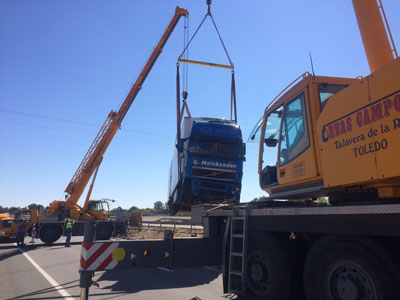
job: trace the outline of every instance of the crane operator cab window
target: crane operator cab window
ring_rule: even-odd
[[[341,84],[343,85],[338,84],[334,84],[322,83],[318,86],[319,95],[320,99],[321,112],[322,111],[330,98],[330,97],[343,89],[349,85],[347,85]]]
[[[262,176],[262,187],[278,184],[277,175],[277,168],[276,155],[278,142],[279,132],[282,116],[282,105],[268,115],[266,121],[264,145],[263,157]]]
[[[310,145],[307,122],[305,104],[304,97],[304,93],[301,94],[287,104],[285,106],[282,123],[281,130],[279,150],[279,166],[283,166],[297,157],[307,149]]]
[[[88,210],[91,210],[102,211],[103,209],[102,205],[100,201],[91,201],[88,206]]]
[[[266,123],[264,137],[262,164],[262,170],[261,183],[262,187],[273,185],[278,183],[277,178],[277,149],[280,125],[281,123],[283,107],[280,106],[269,114],[266,118]],[[248,140],[248,143],[260,142],[262,128],[263,126],[263,119],[262,117],[253,130]]]

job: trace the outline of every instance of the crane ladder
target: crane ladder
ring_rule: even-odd
[[[246,206],[234,206],[232,210],[231,225],[230,247],[229,256],[229,265],[228,288],[229,293],[244,294],[245,292],[246,256],[245,258],[246,250],[247,238],[248,216],[248,210]]]

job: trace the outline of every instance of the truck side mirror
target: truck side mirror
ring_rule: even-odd
[[[268,138],[264,140],[266,146],[269,147],[276,147],[278,140],[274,138]]]
[[[243,143],[243,156],[247,155],[246,154],[246,143]]]
[[[181,152],[183,151],[183,139],[178,139],[176,146],[176,147],[180,153]]]

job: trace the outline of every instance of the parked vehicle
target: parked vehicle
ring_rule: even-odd
[[[0,240],[3,240],[11,238],[15,238],[15,235],[12,234],[11,226],[13,222],[14,218],[10,217],[8,213],[1,213],[0,216]]]

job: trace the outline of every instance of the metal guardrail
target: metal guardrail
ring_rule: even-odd
[[[169,228],[173,226],[174,230],[178,227],[183,226],[190,226],[190,230],[201,228],[202,228],[202,226],[194,224],[190,219],[186,219],[180,218],[182,219],[176,218],[171,218],[166,217],[153,221],[142,221],[142,225],[148,224],[147,225],[149,228],[152,224],[157,225],[161,228],[164,226]]]

